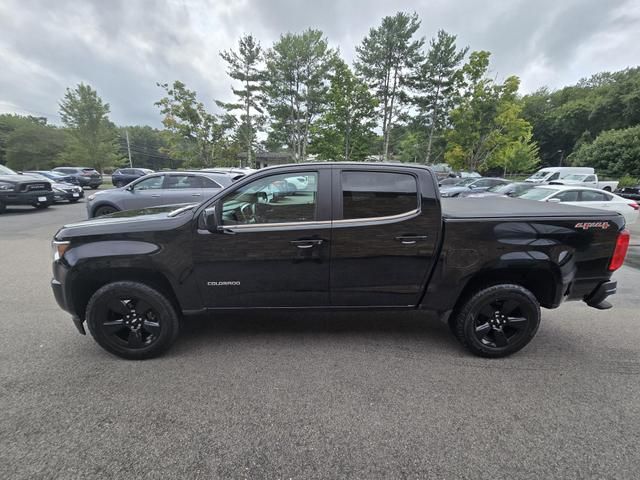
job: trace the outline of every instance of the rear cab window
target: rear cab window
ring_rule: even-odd
[[[367,219],[389,217],[417,211],[419,206],[418,198],[417,179],[411,174],[388,172],[358,171],[342,171],[341,175],[342,205],[342,219],[347,220]]]

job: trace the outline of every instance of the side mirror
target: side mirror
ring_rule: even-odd
[[[467,187],[470,189],[475,189],[476,187],[476,186],[472,184]]]
[[[218,232],[219,223],[218,222],[216,206],[213,206],[205,209],[203,213],[203,222],[205,227],[209,232],[214,233]]]
[[[561,199],[557,198],[551,198],[546,201],[549,203],[560,203],[561,201]]]

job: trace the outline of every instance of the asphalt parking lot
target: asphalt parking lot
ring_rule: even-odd
[[[627,266],[616,273],[620,292],[612,299],[615,309],[601,312],[573,302],[543,313],[543,322],[536,338],[524,351],[504,360],[485,360],[470,356],[453,340],[445,326],[417,314],[377,313],[236,314],[210,320],[200,319],[187,322],[176,346],[162,358],[141,362],[122,361],[101,350],[90,338],[78,335],[67,315],[57,307],[50,291],[50,239],[61,224],[86,217],[83,202],[44,210],[14,209],[0,217],[0,479],[62,478],[178,478],[182,479],[239,478],[467,478],[471,479],[560,478],[637,478],[640,465],[640,270]]]

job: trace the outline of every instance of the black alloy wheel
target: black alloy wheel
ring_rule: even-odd
[[[476,338],[483,344],[495,348],[501,348],[506,347],[511,343],[515,342],[525,334],[530,321],[531,312],[529,312],[516,300],[511,299],[509,300],[498,300],[488,302],[477,314],[474,325]]]
[[[121,357],[131,359],[141,359],[154,357],[166,350],[176,339],[179,327],[178,315],[172,303],[159,291],[138,282],[115,282],[104,286],[91,297],[87,310],[87,324],[93,337],[104,349]]]
[[[520,285],[510,284],[500,284],[488,287],[477,292],[461,305],[457,313],[452,319],[452,329],[460,342],[469,350],[476,355],[495,358],[509,355],[519,350],[528,344],[535,335],[538,329],[540,321],[540,308],[539,303],[534,294]]]
[[[125,183],[122,181],[116,181],[115,186],[115,187],[120,188],[125,186]]]

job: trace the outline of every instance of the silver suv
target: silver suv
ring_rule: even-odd
[[[186,203],[199,203],[208,199],[223,188],[233,183],[234,174],[188,171],[190,172],[160,172],[144,176],[124,187],[100,191],[89,196],[87,200],[87,212],[89,218],[101,216],[124,210],[134,210],[156,206]]]

